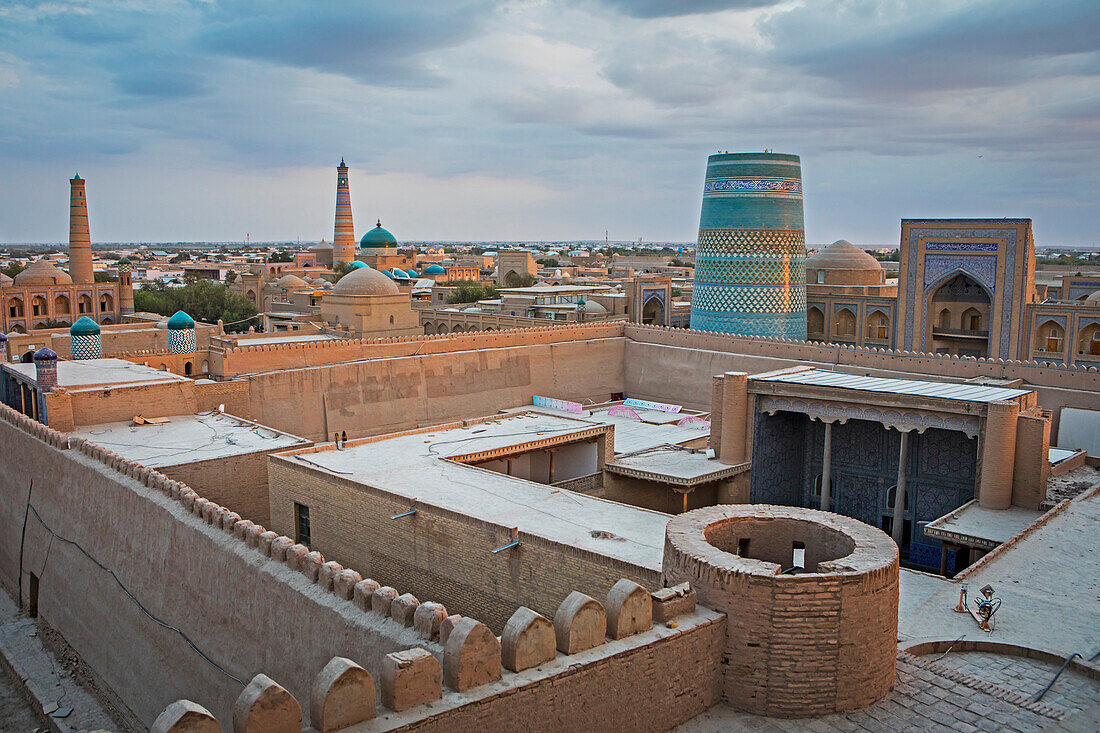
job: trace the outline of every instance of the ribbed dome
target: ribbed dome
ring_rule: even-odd
[[[865,251],[844,240],[838,240],[817,252],[806,260],[806,267],[810,269],[871,270],[882,270],[882,265],[876,259]]]
[[[364,266],[348,273],[339,280],[332,292],[337,295],[356,295],[360,296],[379,295],[391,295],[399,292],[395,283],[384,274],[368,266]]]
[[[437,264],[431,264],[424,270],[424,274],[445,274],[445,269]]]
[[[42,285],[51,285],[72,284],[72,280],[69,275],[53,266],[47,259],[39,259],[15,276],[13,283],[17,286]]]
[[[400,278],[404,279],[408,277],[407,273],[403,270],[399,268],[394,268],[392,271],[392,275],[396,278]]]
[[[419,276],[414,270],[410,269],[406,270],[407,275],[411,278],[418,278]]]
[[[183,330],[195,327],[195,321],[186,313],[179,309],[167,322],[167,328],[171,330]]]
[[[1086,305],[1096,306],[1100,306],[1100,290],[1097,290],[1089,295],[1084,301]]]
[[[81,316],[70,328],[70,336],[89,335],[97,335],[101,333],[100,326],[93,320],[86,316]]]
[[[322,240],[319,244],[315,245],[311,248],[313,251],[322,250],[333,250],[333,244]]]
[[[376,227],[365,234],[361,239],[360,246],[366,248],[380,248],[393,247],[397,245],[397,241],[393,234],[382,227],[379,219]]]
[[[299,277],[292,275],[285,275],[275,282],[276,285],[284,289],[308,288],[311,285]]]

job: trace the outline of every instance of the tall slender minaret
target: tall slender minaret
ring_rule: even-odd
[[[356,259],[354,230],[348,178],[348,168],[342,157],[338,170],[334,234],[333,247],[333,265],[340,262],[349,263]]]
[[[75,284],[84,284],[94,282],[90,236],[85,187],[85,181],[76,174],[71,180],[69,251],[69,274]]]

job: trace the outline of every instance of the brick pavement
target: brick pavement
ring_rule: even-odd
[[[939,660],[938,664],[985,680],[1032,698],[1051,682],[1061,665],[1023,657],[973,651],[955,653],[950,653]],[[1042,703],[1068,714],[1076,713],[1100,703],[1100,682],[1073,670],[1066,669],[1042,699]]]
[[[982,683],[947,667],[902,653],[898,655],[897,680],[894,689],[883,700],[859,711],[810,719],[790,720],[767,718],[733,710],[725,705],[718,705],[675,729],[681,733],[713,733],[735,731],[779,732],[784,731],[813,731],[817,733],[833,733],[851,731],[925,731],[950,730],[965,733],[977,731],[1032,733],[1056,724],[1065,713],[1048,706],[1027,703],[1024,698],[989,683]]]

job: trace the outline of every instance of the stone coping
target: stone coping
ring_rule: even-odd
[[[758,504],[720,505],[694,510],[670,519],[666,529],[666,547],[671,545],[680,553],[726,573],[760,576],[773,576],[775,581],[796,584],[802,579],[818,580],[821,576],[840,575],[860,575],[879,570],[884,571],[897,564],[899,555],[898,548],[891,538],[882,531],[851,518],[819,510]],[[855,544],[849,555],[818,563],[819,572],[793,575],[780,575],[783,568],[773,562],[742,557],[720,549],[706,539],[706,528],[726,521],[739,519],[765,521],[792,520],[816,524],[843,534]]]

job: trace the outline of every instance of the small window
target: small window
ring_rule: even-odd
[[[738,538],[738,550],[737,554],[742,557],[748,557],[749,548],[750,542],[750,538]]]
[[[308,547],[311,543],[309,507],[296,502],[294,503],[296,519],[296,539],[298,543]]]
[[[798,541],[794,541],[792,544],[792,566],[805,569],[805,543]]]

